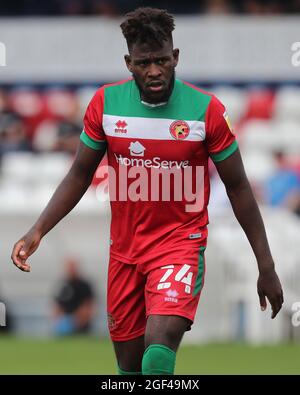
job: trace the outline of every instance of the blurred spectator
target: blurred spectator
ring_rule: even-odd
[[[47,115],[47,113],[43,101],[42,96],[39,91],[32,86],[25,87],[16,85],[10,92],[9,99],[11,110],[18,114],[22,119],[24,126],[26,134],[27,139],[31,142],[33,138],[36,128],[39,124]]]
[[[54,303],[54,329],[55,335],[59,336],[76,334],[87,333],[91,330],[91,326],[94,315],[94,293],[91,284],[79,274],[77,261],[72,258],[68,258],[65,263],[65,276],[60,288],[55,296]]]
[[[4,89],[0,89],[0,157],[7,152],[24,151],[31,150],[31,147],[26,137],[24,125],[22,119],[16,112],[12,110],[10,106],[9,95]]]
[[[279,151],[274,152],[274,156],[276,163],[277,167],[274,174],[270,178],[266,180],[265,189],[266,202],[274,207],[279,207],[277,206],[285,207],[289,209],[299,215],[300,213],[300,182],[299,178],[297,174],[289,165],[285,156],[283,152]]]
[[[72,155],[76,153],[77,148],[79,141],[79,137],[82,130],[82,126],[72,121],[65,120],[60,122],[58,126],[57,136],[53,148],[56,151],[63,151],[72,154]]]
[[[62,151],[67,152],[73,155],[76,153],[77,147],[79,142],[79,138],[82,130],[82,122],[80,110],[80,105],[78,99],[75,95],[72,95],[69,100],[69,104],[66,108],[65,114],[63,119],[58,123],[56,139],[53,148],[54,151]]]
[[[9,111],[9,96],[8,94],[5,90],[1,89],[0,90],[0,115],[8,111]]]
[[[80,105],[78,97],[72,92],[64,89],[54,89],[46,92],[45,99],[48,112],[46,117],[38,126],[35,131],[33,142],[34,149],[38,152],[63,151],[74,155],[78,146],[79,138],[82,128],[82,115],[80,109]]]
[[[252,89],[248,91],[247,105],[247,109],[243,117],[243,121],[250,119],[272,119],[274,111],[274,107],[275,93],[270,89]]]
[[[25,151],[30,151],[31,149],[30,145],[26,137],[23,123],[21,118],[16,114],[8,111],[0,114],[0,157],[4,154],[8,152]]]

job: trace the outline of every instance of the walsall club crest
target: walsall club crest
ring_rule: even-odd
[[[189,134],[190,130],[189,126],[186,121],[181,120],[177,120],[177,121],[172,122],[169,129],[171,134],[174,139],[178,140],[182,140],[186,139]]]

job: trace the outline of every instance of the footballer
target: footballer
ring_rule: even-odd
[[[189,207],[187,198],[165,200],[161,198],[151,199],[151,192],[139,199],[119,199],[121,185],[115,190],[117,198],[111,201],[110,257],[108,272],[107,297],[107,310],[109,333],[114,346],[119,374],[136,375],[174,375],[176,353],[185,331],[190,330],[195,316],[205,276],[205,251],[207,243],[208,229],[209,176],[208,165],[209,158],[213,161],[227,192],[235,215],[247,237],[257,260],[258,270],[257,289],[262,310],[266,309],[268,299],[272,309],[272,318],[276,317],[283,304],[283,293],[269,247],[262,218],[245,173],[235,135],[232,133],[224,105],[213,95],[175,77],[175,71],[179,58],[179,49],[173,47],[174,18],[166,10],[146,7],[137,9],[127,15],[120,26],[129,48],[124,60],[132,78],[100,87],[88,105],[84,118],[84,128],[81,135],[77,153],[72,166],[33,227],[15,244],[12,254],[13,263],[20,269],[26,272],[31,271],[28,259],[38,247],[43,237],[63,218],[73,209],[85,193],[102,158],[107,153],[109,166],[117,178],[123,170],[135,168],[143,175],[177,169],[180,173],[192,169],[189,181],[193,188],[198,181],[196,168],[203,169],[202,203],[197,209]],[[123,184],[129,190],[135,179],[129,179]],[[171,193],[175,192],[176,186],[170,185]]]

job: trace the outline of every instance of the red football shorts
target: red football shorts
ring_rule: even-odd
[[[161,315],[175,315],[185,317],[193,323],[204,282],[205,270],[205,263],[204,252],[206,245],[206,232],[197,242],[197,246],[180,247],[176,252],[176,258],[169,252],[159,260],[150,260],[145,263],[131,264],[124,263],[112,257],[110,258],[108,274],[107,299],[108,327],[112,341],[127,341],[143,335],[145,332],[147,317],[154,314]]]

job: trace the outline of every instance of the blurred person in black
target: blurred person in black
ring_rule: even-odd
[[[75,123],[67,120],[64,120],[59,123],[58,127],[57,134],[53,149],[55,151],[63,151],[74,155],[76,152],[82,127]]]
[[[62,151],[70,154],[75,155],[77,148],[79,140],[80,135],[82,130],[82,126],[80,118],[80,114],[79,103],[75,95],[70,102],[68,111],[66,113],[63,119],[58,122],[57,128],[57,132],[55,142],[53,148],[54,151]]]
[[[60,336],[76,334],[81,334],[90,332],[95,309],[94,308],[94,292],[91,285],[87,280],[83,278],[79,271],[77,262],[72,258],[67,258],[65,264],[65,275],[62,283],[54,298],[54,331],[55,335]]]
[[[3,154],[10,152],[31,151],[30,142],[27,140],[22,120],[18,114],[11,112],[5,112],[0,115],[0,159]]]
[[[72,157],[76,152],[80,135],[82,130],[82,126],[80,118],[81,116],[78,99],[75,95],[65,96],[66,104],[61,106],[60,99],[58,99],[59,104],[56,103],[52,111],[56,114],[52,115],[53,119],[49,119],[45,118],[36,129],[33,139],[33,147],[38,152],[63,152],[71,155]],[[60,106],[65,109],[63,110],[56,108]]]
[[[4,89],[0,89],[0,160],[2,155],[8,152],[25,151],[31,150],[30,144],[26,137],[24,125],[21,117],[15,112],[10,108],[9,102],[9,98],[7,93]]]

